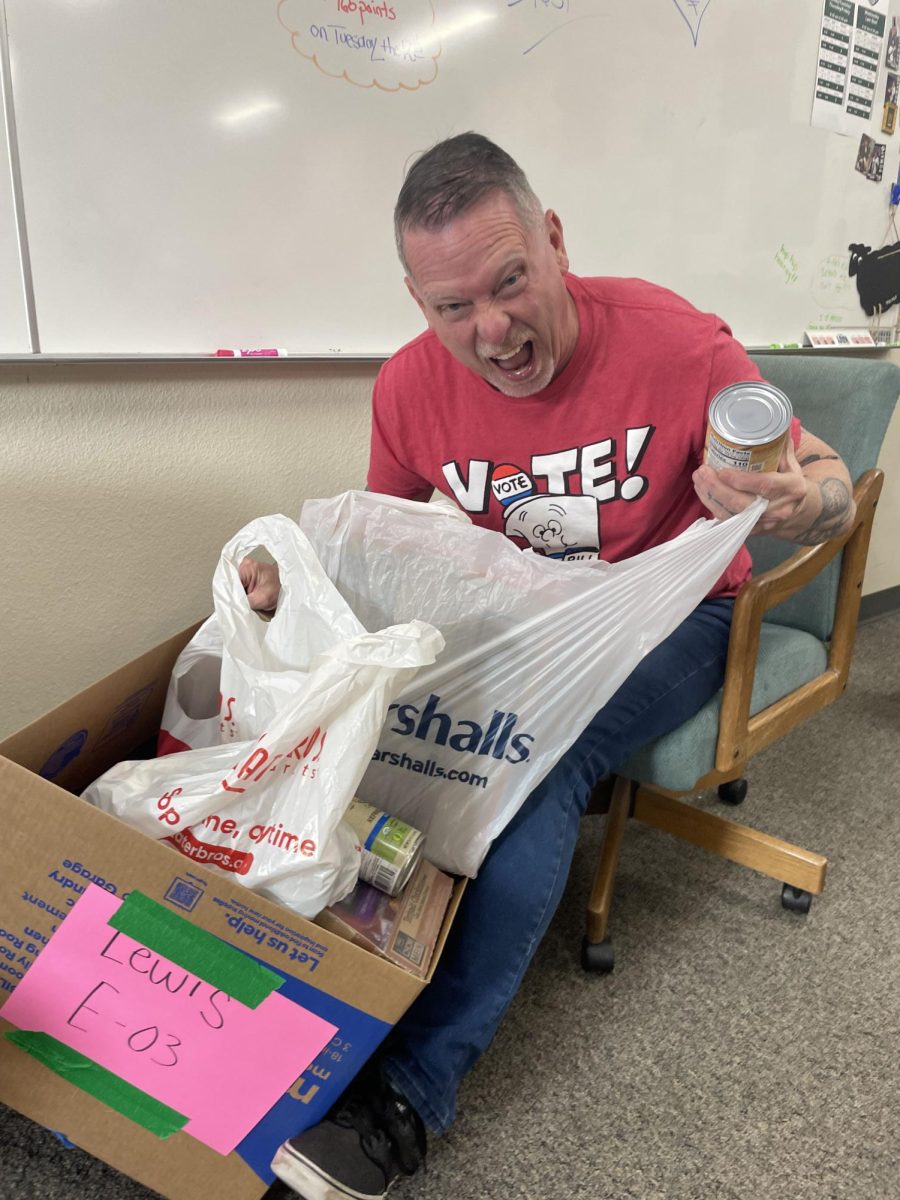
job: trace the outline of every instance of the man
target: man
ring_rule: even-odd
[[[854,516],[850,479],[838,454],[795,422],[777,473],[714,472],[701,462],[709,401],[724,385],[761,377],[725,324],[669,292],[638,280],[581,278],[571,275],[559,216],[543,211],[519,166],[489,140],[470,132],[440,143],[413,164],[397,200],[395,229],[406,285],[430,327],[383,366],[374,389],[369,489],[424,501],[438,488],[456,501],[475,522],[558,556],[574,552],[618,560],[674,537],[701,516],[734,514],[762,494],[769,503],[756,528],[801,543],[817,543],[848,528]],[[381,1197],[397,1176],[414,1172],[424,1157],[427,1127],[438,1133],[451,1124],[459,1081],[489,1044],[561,897],[585,806],[596,779],[615,770],[636,748],[682,724],[722,683],[734,595],[749,575],[749,557],[743,549],[696,612],[644,660],[548,775],[495,842],[464,899],[433,980],[401,1020],[382,1052],[361,1074],[325,1121],[285,1143],[272,1164],[277,1175],[307,1200]],[[252,606],[269,609],[277,597],[277,572],[248,560],[241,569]],[[529,520],[518,524],[511,515],[528,510]]]

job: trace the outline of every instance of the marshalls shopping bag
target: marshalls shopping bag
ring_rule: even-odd
[[[153,837],[164,839],[191,860],[231,872],[240,881],[310,918],[348,893],[356,882],[360,849],[351,829],[340,821],[373,754],[389,704],[422,665],[431,663],[444,644],[436,629],[416,619],[368,634],[322,570],[306,537],[284,516],[254,520],[225,547],[214,577],[215,615],[222,641],[220,743],[144,761],[120,763],[87,788],[84,797]],[[251,611],[238,576],[238,562],[260,546],[268,548],[279,567],[283,590],[275,617],[268,624]],[[209,653],[208,628],[200,646]]]
[[[331,499],[306,501],[299,520],[325,570],[367,628],[420,616],[441,629],[447,647],[433,666],[421,671],[390,706],[387,721],[359,790],[361,798],[427,832],[425,856],[444,870],[474,875],[492,842],[526,798],[646,654],[674,630],[709,592],[760,517],[764,500],[726,521],[701,520],[673,540],[620,563],[555,560],[518,549],[500,533],[480,529],[442,504],[423,504],[371,493],[349,492]]]

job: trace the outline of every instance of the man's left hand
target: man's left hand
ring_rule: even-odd
[[[840,457],[825,443],[804,430],[796,453],[789,437],[776,472],[747,472],[730,468],[715,469],[704,463],[693,472],[694,489],[703,504],[716,517],[723,519],[741,512],[759,495],[768,500],[768,506],[752,531],[756,534],[768,534],[803,544],[817,544],[846,531],[851,525],[855,512],[849,475]]]

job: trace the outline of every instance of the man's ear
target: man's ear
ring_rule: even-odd
[[[569,268],[569,258],[565,247],[563,230],[561,220],[554,210],[548,209],[544,215],[545,231],[554,253],[561,272],[566,272]]]
[[[412,280],[409,276],[404,276],[404,282],[410,294],[422,312],[430,326],[430,322],[428,312],[425,304],[421,297],[417,291]]]

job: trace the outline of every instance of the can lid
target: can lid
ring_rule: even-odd
[[[719,391],[711,403],[709,416],[714,429],[736,444],[755,445],[775,440],[789,428],[792,416],[792,409],[789,399],[778,389],[764,382],[740,382]]]

